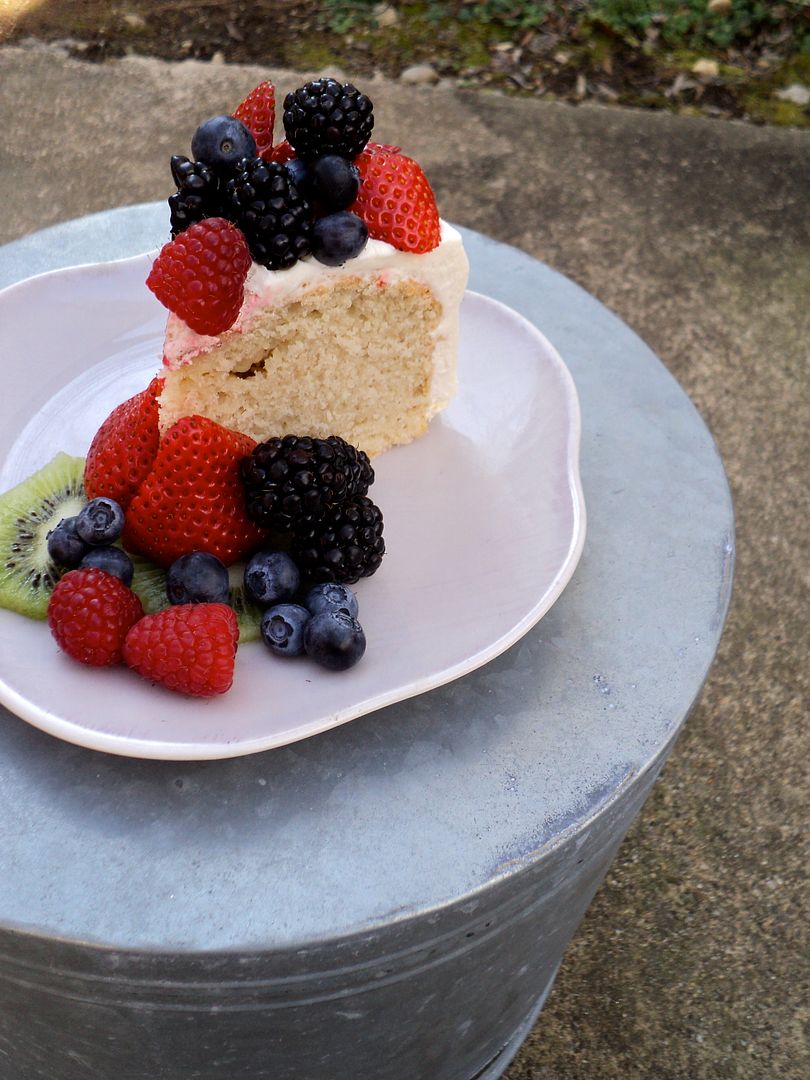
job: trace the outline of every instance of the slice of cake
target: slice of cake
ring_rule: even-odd
[[[165,385],[159,402],[162,431],[184,416],[199,414],[259,441],[295,432],[324,437],[335,434],[372,455],[423,435],[431,418],[449,403],[456,390],[459,310],[469,273],[460,233],[440,220],[432,191],[419,165],[393,147],[367,143],[373,120],[370,101],[350,85],[321,78],[286,96],[284,118],[287,140],[256,155],[249,127],[267,132],[268,120],[238,108],[234,117],[217,117],[200,126],[191,145],[196,161],[175,157],[171,165],[179,190],[170,200],[173,230],[177,237],[209,218],[227,218],[243,235],[252,258],[236,302],[211,332],[211,301],[204,318],[161,294],[150,274],[150,286],[171,309],[164,346]],[[209,293],[205,275],[215,258],[209,252],[197,259],[204,286],[197,289],[203,306]]]

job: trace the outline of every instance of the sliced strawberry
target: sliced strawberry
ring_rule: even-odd
[[[251,264],[250,252],[244,236],[236,226],[223,218],[211,217],[193,224],[162,248],[145,283],[165,307],[177,315],[195,332],[204,335],[218,335],[231,327],[237,318],[244,296],[244,283]]]
[[[425,253],[437,247],[441,238],[440,220],[434,194],[422,169],[416,162],[402,154],[391,152],[378,145],[371,149],[367,148],[354,160],[361,177],[360,191],[350,210],[364,220],[372,238],[385,241],[399,250],[417,253]]]
[[[123,537],[124,546],[166,568],[182,555],[192,551],[207,551],[229,565],[256,547],[267,534],[249,520],[245,511],[245,497],[239,474],[239,463],[256,445],[252,439],[200,416],[179,419],[162,437],[152,469],[129,505]]]
[[[175,605],[140,619],[127,634],[123,648],[123,657],[127,665],[145,678],[174,691],[194,696],[209,697],[226,692],[232,685],[239,632],[235,611],[224,603]]]
[[[263,157],[272,147],[275,112],[275,88],[271,82],[265,81],[254,88],[243,100],[232,115],[244,124],[254,136],[257,146],[257,154]]]
[[[126,509],[140,484],[151,469],[159,445],[158,412],[158,400],[163,384],[163,378],[155,378],[145,390],[117,406],[100,427],[92,442],[86,458],[84,478],[84,487],[88,500],[101,496],[112,498]]]

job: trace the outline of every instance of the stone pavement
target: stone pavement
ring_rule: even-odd
[[[616,1080],[620,1078],[802,1078],[810,1075],[810,935],[808,931],[808,710],[807,587],[808,436],[810,417],[810,134],[595,106],[579,108],[481,93],[409,87],[380,79],[367,86],[381,120],[375,136],[398,142],[425,166],[446,217],[528,251],[574,279],[616,311],[653,347],[691,395],[719,443],[737,505],[738,557],[734,602],[716,664],[685,732],[574,940],[544,1012],[506,1077],[510,1080]],[[78,64],[52,49],[0,47],[0,242],[96,209],[167,197],[169,154],[186,149],[189,134],[203,116],[225,111],[268,72],[255,68],[128,59],[105,66]],[[273,72],[284,90],[300,83],[292,73]]]

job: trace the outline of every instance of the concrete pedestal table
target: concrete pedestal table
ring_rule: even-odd
[[[2,1080],[488,1080],[502,1075],[549,991],[565,948],[661,767],[711,665],[729,599],[733,544],[732,511],[724,473],[711,437],[684,393],[647,347],[620,321],[574,284],[518,251],[468,232],[473,288],[511,305],[540,327],[560,351],[576,381],[583,412],[582,475],[589,521],[586,549],[574,579],[550,613],[508,653],[462,680],[301,743],[253,757],[190,765],[121,759],[63,744],[5,713],[0,721],[0,1072]],[[168,230],[162,205],[117,210],[53,228],[0,249],[0,285],[61,265],[128,256],[162,243]]]

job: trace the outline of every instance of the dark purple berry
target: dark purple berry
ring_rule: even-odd
[[[203,162],[218,174],[232,174],[243,159],[256,157],[257,151],[255,138],[242,122],[230,116],[217,116],[207,120],[197,128],[192,140],[192,155],[195,161]]]
[[[368,241],[368,228],[361,218],[347,211],[342,211],[317,219],[312,228],[312,253],[319,262],[329,266],[339,266],[360,254]]]
[[[344,612],[333,610],[314,615],[306,625],[304,631],[304,647],[308,656],[323,667],[333,670],[345,670],[356,664],[365,653],[366,641],[362,627],[356,619]]]
[[[296,563],[284,552],[259,552],[252,556],[245,568],[244,575],[245,588],[249,596],[257,603],[264,606],[276,604],[290,600],[297,592],[300,582],[300,576]]]
[[[288,141],[299,157],[307,161],[313,161],[323,155],[336,154],[351,160],[363,150],[371,135],[374,121],[372,101],[351,84],[341,84],[331,78],[323,78],[309,82],[284,98],[283,124]]]
[[[179,557],[168,569],[166,577],[166,586],[167,596],[171,604],[206,603],[229,603],[229,579],[228,570],[220,560],[207,552],[195,551]]]
[[[125,551],[117,547],[108,546],[91,548],[80,563],[81,568],[88,568],[92,567],[100,569],[120,579],[125,585],[130,586],[133,580],[134,570],[132,561]]]
[[[113,544],[121,535],[124,525],[124,513],[120,505],[114,500],[104,497],[97,497],[86,504],[76,518],[76,532],[85,543],[95,546],[107,546]]]
[[[358,614],[359,606],[356,594],[344,584],[336,582],[325,582],[314,585],[307,594],[304,602],[307,609],[314,615],[331,610],[343,611],[356,619]]]
[[[314,197],[326,208],[332,211],[346,210],[355,201],[359,188],[359,172],[356,166],[341,156],[330,154],[317,159],[312,168],[312,184]]]
[[[71,517],[61,520],[55,528],[48,533],[47,540],[47,547],[49,555],[58,566],[68,569],[73,569],[78,567],[88,550],[88,546],[78,535],[76,528],[77,517]]]
[[[304,630],[312,615],[306,608],[296,604],[280,604],[267,609],[262,616],[260,627],[263,641],[274,654],[282,656],[298,656],[304,653]]]

